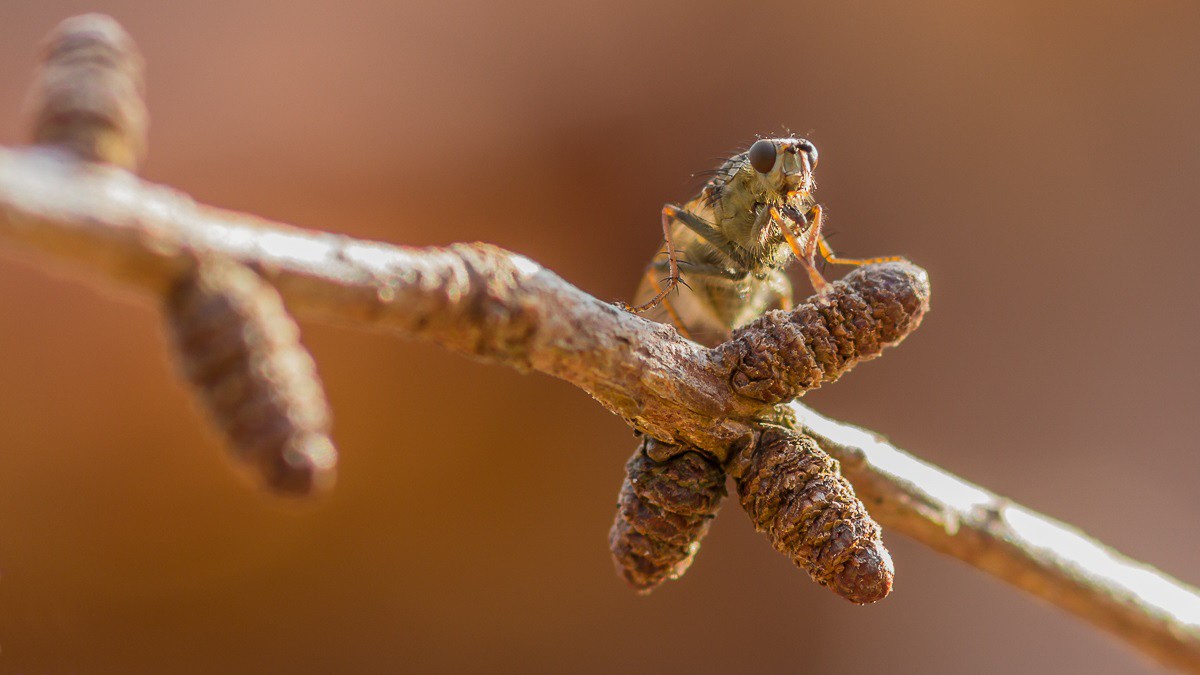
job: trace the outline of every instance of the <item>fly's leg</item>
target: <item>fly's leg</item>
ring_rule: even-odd
[[[664,296],[659,303],[667,314],[675,328],[687,339],[696,339],[692,332],[687,328],[683,319],[670,297],[665,297],[659,275],[669,270],[669,262],[655,262],[647,268],[645,279],[657,294]],[[696,262],[688,264],[688,279],[695,283],[702,283],[706,279],[721,279],[731,281],[740,281],[744,276],[730,269],[709,263]],[[790,285],[784,275],[779,275],[783,286],[773,282],[772,287],[776,292],[776,299],[785,304],[790,304]],[[678,283],[685,285],[695,293],[699,288],[702,293],[703,286],[693,288],[681,279]]]
[[[833,264],[862,265],[890,262],[901,262],[907,260],[901,256],[889,256],[860,259],[842,258],[835,255],[827,242],[820,233],[821,209],[819,205],[814,205],[812,210],[815,214],[813,221],[816,225],[813,229],[821,256],[828,263]]]
[[[660,298],[661,305],[668,315],[672,324],[681,335],[689,340],[693,339],[692,336],[685,326],[674,306],[669,298],[665,297],[666,293],[663,289],[656,275],[661,271],[661,265],[652,265],[646,272],[646,279],[651,285]]]
[[[746,276],[733,269],[706,262],[685,262],[680,264],[687,264],[686,275],[679,283],[697,297],[687,299],[687,304],[679,305],[678,296],[665,296],[659,303],[660,314],[650,316],[657,321],[670,322],[684,338],[710,345],[709,338],[719,337],[722,341],[729,336],[729,318],[721,305],[711,294],[716,292],[719,297],[727,282],[743,281]],[[647,269],[638,296],[643,297],[648,293],[662,294],[662,275],[670,269],[668,261],[659,261],[651,264]],[[779,274],[784,286],[772,283],[772,302],[786,295],[790,298],[790,289],[785,276]]]
[[[819,206],[814,205],[813,210],[816,215],[810,225],[804,215],[794,210],[789,210],[789,218],[784,219],[777,207],[771,207],[770,216],[779,226],[787,242],[793,253],[803,266],[815,290],[819,295],[833,286],[826,281],[816,268],[815,260],[818,244],[822,239],[819,231],[821,223]],[[805,233],[803,245],[797,240],[797,236],[788,221],[797,225],[809,225]]]
[[[626,310],[636,313],[644,312],[660,304],[681,280],[678,261],[678,256],[670,232],[670,225],[676,221],[681,210],[678,206],[667,204],[662,211],[662,225],[667,254],[668,276],[663,280],[666,284],[660,285],[657,279],[652,280],[657,293],[652,299],[641,305],[634,307],[625,305]],[[651,272],[656,266],[652,266],[647,272]]]
[[[822,233],[822,210],[820,205],[813,205],[810,211],[812,218],[805,234],[803,247],[799,246],[786,223],[780,220],[780,225],[785,237],[793,251],[804,266],[816,291],[820,293],[831,287],[816,268],[815,257],[818,252],[827,263],[832,264],[862,265],[902,261],[906,260],[901,256],[890,256],[862,259],[842,258],[833,253]],[[802,214],[791,212],[793,223],[802,224],[809,222]],[[771,217],[776,217],[779,213],[773,208]]]

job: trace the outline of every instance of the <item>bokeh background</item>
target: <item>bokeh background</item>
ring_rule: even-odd
[[[802,133],[820,147],[819,190],[838,249],[850,255],[906,254],[931,272],[934,310],[906,344],[806,400],[825,413],[883,432],[901,447],[1019,502],[1057,517],[1192,584],[1200,582],[1197,529],[1200,247],[1200,5],[1190,2],[937,1],[853,3],[234,2],[0,0],[0,143],[22,142],[20,107],[43,37],[62,18],[88,10],[114,14],[146,54],[152,127],[145,175],[210,203],[316,228],[416,246],[480,239],[525,253],[601,299],[626,299],[658,242],[660,205],[688,198],[700,183],[691,177],[762,134]],[[155,304],[0,246],[0,673],[799,672],[847,669],[934,673],[1140,672],[1156,667],[1107,635],[895,532],[885,537],[897,564],[896,592],[883,603],[860,609],[817,587],[769,546],[729,501],[688,575],[642,598],[613,574],[605,539],[633,436],[622,423],[567,383],[480,364],[422,343],[313,323],[302,324],[334,405],[341,481],[329,499],[298,509],[255,491],[232,470],[220,442],[173,373]]]

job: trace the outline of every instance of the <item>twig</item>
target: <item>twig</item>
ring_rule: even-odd
[[[78,162],[51,150],[0,151],[0,234],[87,267],[102,277],[112,277],[159,295],[199,257],[226,257],[251,266],[278,288],[291,311],[346,324],[363,325],[433,340],[450,349],[524,370],[535,369],[578,384],[647,434],[719,452],[750,432],[749,425],[734,418],[727,384],[704,348],[680,338],[669,328],[642,319],[586,294],[526,258],[483,244],[417,250],[300,229],[199,205],[175,190],[146,183],[121,170]]]
[[[173,190],[143,182],[122,170],[83,163],[51,150],[0,150],[0,236],[99,275],[160,294],[197,254],[219,254],[252,266],[279,288],[290,309],[308,316],[429,339],[452,350],[566,379],[591,392],[602,404],[647,434],[721,454],[751,432],[756,406],[730,394],[727,371],[717,366],[712,352],[678,337],[674,330],[641,319],[591,297],[526,258],[485,245],[457,245],[440,249],[409,249],[292,227],[201,205]],[[823,417],[794,403],[799,425],[835,457],[876,520],[1064,608],[1126,640],[1164,663],[1200,673],[1200,599],[1195,590],[1153,569],[1127,559],[1063,525],[1011,503],[903,453],[867,432]]]
[[[1073,613],[1127,641],[1164,664],[1192,672],[1200,672],[1200,596],[1195,589],[1151,567],[1123,555],[1067,525],[1023,507],[909,455],[870,432],[825,417],[801,405],[793,404],[799,426],[827,452],[841,461],[843,471],[871,513],[886,528],[902,531],[937,551],[948,554]]]

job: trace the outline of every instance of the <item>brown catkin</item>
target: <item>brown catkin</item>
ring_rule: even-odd
[[[925,270],[906,262],[889,262],[858,267],[843,279],[835,282],[830,290],[789,311],[772,311],[735,331],[731,340],[715,348],[716,357],[730,370],[731,387],[740,395],[768,403],[785,402],[825,383],[834,381],[858,362],[878,356],[884,347],[894,346],[919,325],[929,306],[930,287]]]
[[[143,98],[143,61],[131,38],[113,18],[99,14],[86,14],[67,19],[58,25],[47,40],[42,63],[32,88],[29,105],[34,143],[65,148],[84,159],[134,169],[140,161],[146,148],[147,115]]]
[[[894,569],[890,555],[881,540],[881,531],[841,474],[838,462],[821,450],[813,439],[796,432],[769,427],[761,433],[758,443],[739,453],[730,464],[730,474],[735,478],[741,503],[758,531],[765,532],[775,549],[788,556],[817,582],[852,602],[863,604],[884,599],[892,588]]]
[[[330,488],[335,476],[336,452],[329,437],[330,417],[328,405],[311,356],[299,341],[299,331],[276,290],[250,269],[231,260],[205,260],[198,264],[193,273],[177,283],[166,299],[166,317],[183,372],[196,388],[217,424],[223,429],[238,459],[252,467],[271,490],[288,495],[305,495]]]
[[[627,475],[620,492],[616,518],[609,535],[610,548],[619,572],[639,593],[647,593],[663,581],[680,577],[690,565],[726,492],[724,469],[696,451],[684,451],[659,463],[647,456],[647,446],[664,445],[648,438],[627,463]]]

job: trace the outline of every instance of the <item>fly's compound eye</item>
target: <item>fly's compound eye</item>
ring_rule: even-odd
[[[799,150],[805,154],[808,160],[810,168],[815,168],[818,161],[818,153],[816,147],[810,142],[806,140],[802,140],[798,145]]]
[[[757,171],[764,174],[769,172],[774,168],[777,157],[777,152],[774,144],[771,140],[765,139],[760,139],[753,144],[749,149],[747,155],[748,160],[751,166]]]

